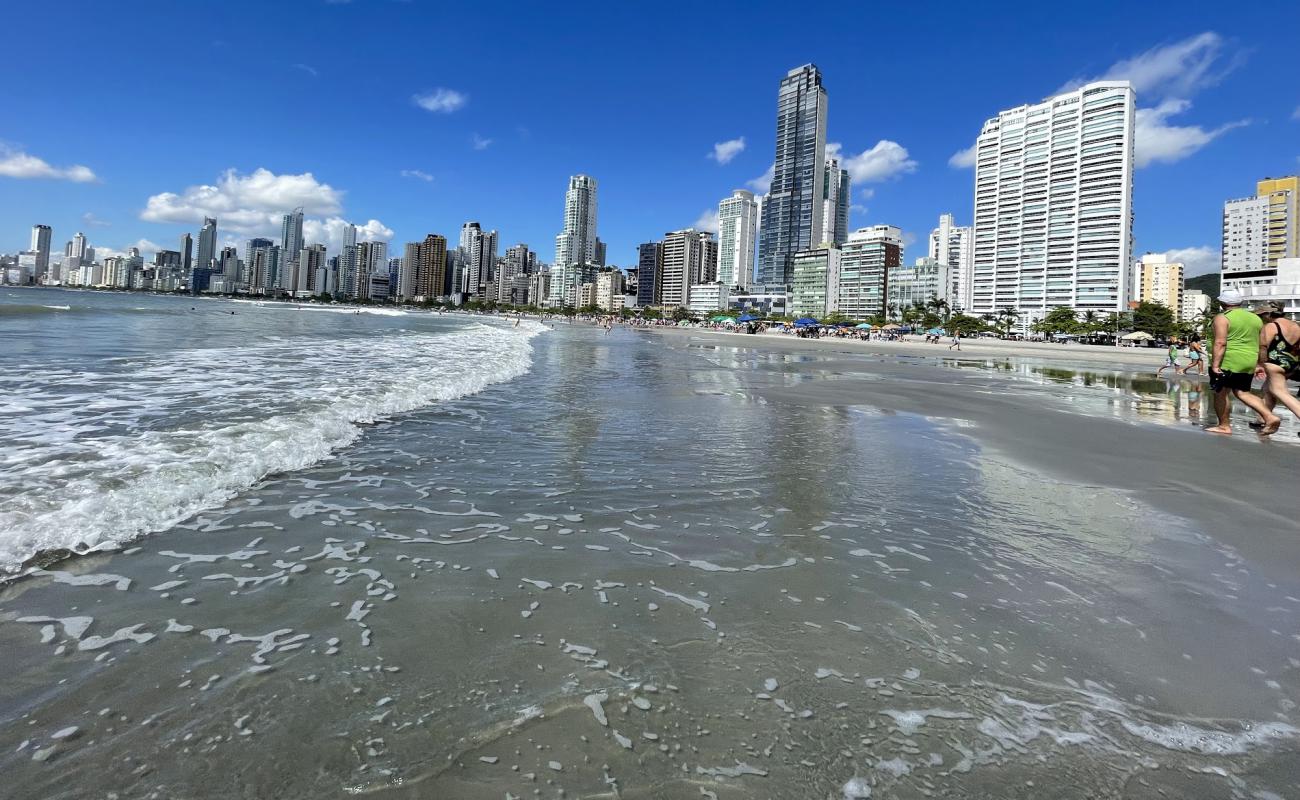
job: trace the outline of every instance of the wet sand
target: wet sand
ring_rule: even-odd
[[[313,467],[271,476],[237,497],[119,553],[84,556],[0,589],[0,642],[9,677],[0,687],[0,767],[19,796],[298,797],[924,798],[1255,798],[1300,796],[1300,559],[1292,523],[1298,446],[1200,434],[1182,396],[1158,398],[1128,378],[973,358],[940,363],[913,355],[846,352],[841,343],[646,331],[562,326],[535,339],[532,372],[508,383],[373,424],[358,441]],[[1215,489],[1216,469],[1255,477],[1243,491]]]

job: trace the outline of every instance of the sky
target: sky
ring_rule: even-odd
[[[337,247],[345,219],[361,227],[359,237],[391,240],[390,254],[431,232],[456,240],[467,219],[500,231],[501,250],[522,241],[552,261],[568,176],[585,172],[598,180],[598,229],[612,265],[635,265],[637,244],[688,226],[709,226],[719,201],[736,188],[758,189],[773,160],[777,86],[786,71],[810,62],[820,67],[828,94],[828,135],[854,179],[851,227],[890,223],[904,229],[908,260],[923,255],[928,234],[945,211],[971,224],[973,173],[963,156],[987,118],[1092,78],[1128,78],[1138,90],[1135,252],[1165,252],[1187,262],[1189,275],[1218,269],[1223,201],[1253,194],[1256,179],[1300,172],[1300,70],[1296,61],[1300,3],[1111,2],[1065,3],[732,3],[446,3],[392,0],[47,2],[40,5],[47,35],[9,36],[0,79],[0,253],[27,249],[31,224],[52,224],[56,249],[81,230],[102,255],[138,245],[146,255],[216,215],[223,243],[239,245],[252,235],[279,235],[279,216],[299,205],[307,210],[306,238]]]

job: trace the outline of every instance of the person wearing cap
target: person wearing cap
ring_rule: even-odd
[[[1212,323],[1213,346],[1209,372],[1209,383],[1214,392],[1214,407],[1218,424],[1206,428],[1207,432],[1223,435],[1231,435],[1230,417],[1233,396],[1259,415],[1262,423],[1261,433],[1275,432],[1282,420],[1272,413],[1262,399],[1250,393],[1259,358],[1259,343],[1263,324],[1257,315],[1243,308],[1244,297],[1235,289],[1228,289],[1219,295],[1218,300],[1224,310],[1215,316]]]
[[[1300,325],[1285,317],[1282,303],[1271,301],[1256,305],[1253,310],[1260,317],[1262,325],[1258,343],[1258,363],[1257,372],[1264,380],[1263,402],[1270,413],[1279,401],[1300,420],[1300,398],[1294,397],[1288,392],[1287,380],[1300,381]],[[1277,430],[1276,424],[1270,428],[1266,425],[1259,430],[1266,434]]]

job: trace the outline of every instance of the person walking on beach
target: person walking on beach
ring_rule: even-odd
[[[1178,340],[1174,340],[1169,343],[1167,353],[1166,362],[1156,371],[1155,375],[1159,377],[1165,369],[1172,368],[1176,374],[1181,371],[1178,359],[1180,349]]]
[[[948,349],[951,350],[955,349],[959,351],[961,350],[961,335],[960,331],[954,331],[951,343]]]
[[[1198,374],[1204,375],[1205,350],[1203,345],[1199,336],[1193,336],[1187,345],[1187,354],[1189,361],[1186,367],[1182,370],[1182,374],[1187,375],[1194,367],[1198,369]]]
[[[1232,398],[1236,398],[1259,415],[1263,424],[1260,432],[1266,435],[1276,431],[1282,420],[1269,410],[1263,400],[1251,393],[1251,385],[1259,358],[1259,343],[1263,324],[1258,316],[1242,308],[1245,298],[1237,291],[1229,288],[1217,297],[1224,310],[1214,317],[1212,325],[1213,343],[1209,375],[1210,385],[1214,392],[1214,407],[1217,419],[1217,425],[1206,428],[1207,432],[1223,435],[1231,435],[1230,418]]]
[[[1300,398],[1291,395],[1287,386],[1287,380],[1300,381],[1300,325],[1284,316],[1282,304],[1274,302],[1269,302],[1256,307],[1255,311],[1261,317],[1262,325],[1259,340],[1258,369],[1263,372],[1264,383],[1264,405],[1270,412],[1279,401],[1300,420]],[[1271,430],[1265,424],[1260,433],[1270,433],[1278,429],[1275,424]]]

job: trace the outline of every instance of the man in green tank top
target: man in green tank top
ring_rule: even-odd
[[[1258,414],[1263,424],[1261,432],[1268,434],[1276,431],[1282,421],[1268,409],[1262,399],[1251,393],[1251,386],[1258,362],[1260,331],[1263,325],[1258,316],[1243,308],[1244,298],[1238,291],[1229,288],[1217,297],[1224,310],[1215,317],[1212,324],[1213,346],[1209,373],[1210,385],[1214,392],[1214,406],[1218,425],[1206,428],[1208,432],[1226,435],[1232,433],[1230,425],[1231,398],[1234,396]]]

